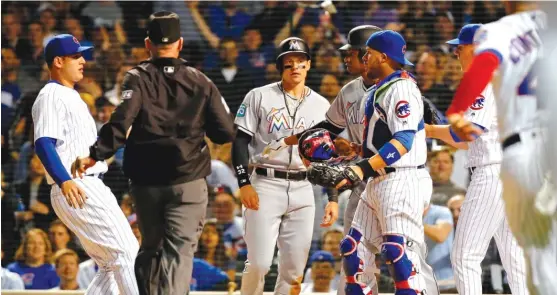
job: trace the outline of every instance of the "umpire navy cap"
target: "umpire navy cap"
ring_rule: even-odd
[[[476,32],[481,26],[481,24],[468,24],[463,27],[460,31],[457,38],[448,41],[445,43],[452,45],[466,45],[473,44],[473,42],[474,36]]]
[[[151,42],[158,45],[163,44],[171,44],[177,41],[181,37],[180,26],[180,21],[178,16],[176,13],[168,11],[160,11],[154,13],[150,16],[147,30],[147,34]]]
[[[81,46],[78,40],[73,35],[67,34],[61,34],[51,38],[46,45],[44,51],[45,61],[49,64],[53,61],[55,57],[60,56],[66,56],[71,55],[93,49],[93,46]]]
[[[370,48],[385,54],[390,58],[395,61],[401,64],[406,65],[414,65],[405,58],[406,47],[406,43],[403,37],[398,33],[394,31],[390,30],[386,30],[372,34],[370,38],[367,40],[366,45]]]
[[[354,49],[365,49],[366,46],[366,42],[373,33],[383,30],[377,26],[369,25],[362,25],[354,28],[349,31],[347,38],[347,44],[346,44],[339,48],[339,50],[344,51]]]

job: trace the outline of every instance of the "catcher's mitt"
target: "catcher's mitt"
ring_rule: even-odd
[[[443,120],[442,119],[437,109],[434,107],[432,102],[428,99],[426,97],[422,96],[422,98],[424,106],[424,123],[434,125],[441,124]]]
[[[342,187],[339,190],[351,189],[362,181],[359,177],[349,166],[354,163],[356,158],[350,159],[338,158],[327,162],[315,162],[310,164],[307,170],[307,178],[310,183],[321,186],[331,188],[335,188],[342,180],[346,179],[347,183]]]

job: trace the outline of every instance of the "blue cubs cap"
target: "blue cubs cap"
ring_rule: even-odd
[[[448,41],[445,43],[452,45],[466,45],[473,44],[473,41],[476,30],[481,27],[481,24],[468,24],[463,27],[460,31],[457,38]]]
[[[66,56],[71,55],[89,50],[93,48],[93,46],[81,46],[78,40],[73,36],[69,34],[60,34],[50,39],[45,47],[44,51],[45,61],[50,64],[56,56]]]
[[[334,264],[335,260],[333,256],[330,252],[321,250],[316,252],[311,256],[310,260],[310,264],[314,263],[315,262],[329,262],[332,264]]]
[[[385,30],[374,33],[370,36],[365,45],[375,50],[385,54],[390,58],[399,63],[405,65],[414,65],[405,58],[406,47],[406,43],[403,37],[398,33],[394,31],[390,30]]]

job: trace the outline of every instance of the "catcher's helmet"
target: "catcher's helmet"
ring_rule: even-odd
[[[352,49],[363,50],[366,48],[366,42],[373,33],[380,31],[382,31],[382,29],[376,26],[370,25],[362,25],[353,28],[349,31],[347,39],[348,43],[339,48],[339,50],[344,51]]]
[[[311,55],[310,50],[307,44],[303,39],[295,37],[289,37],[281,42],[278,47],[276,59],[276,67],[281,73],[283,65],[282,62],[282,57],[287,54],[297,52],[305,54],[310,61],[311,59]]]

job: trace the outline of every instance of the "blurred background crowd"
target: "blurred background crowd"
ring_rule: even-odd
[[[407,58],[417,66],[407,69],[416,75],[422,94],[431,100],[441,113],[445,112],[462,75],[459,65],[446,41],[455,37],[461,26],[470,23],[487,23],[505,15],[501,2],[485,1],[448,2],[432,1],[334,1],[338,13],[327,14],[313,2],[261,1],[256,2],[210,1],[137,2],[133,1],[31,2],[2,1],[1,71],[2,95],[1,131],[2,135],[2,288],[5,276],[26,289],[86,289],[97,269],[93,261],[85,254],[78,241],[56,217],[50,204],[50,187],[46,182],[44,169],[33,148],[33,126],[31,108],[39,90],[49,78],[42,50],[50,37],[60,33],[71,33],[84,45],[95,45],[95,50],[86,57],[85,78],[76,85],[76,89],[87,104],[100,129],[120,102],[120,85],[126,72],[149,56],[143,45],[147,18],[153,11],[168,10],[176,12],[181,19],[181,30],[185,43],[181,56],[212,79],[222,93],[233,115],[249,90],[280,79],[274,64],[275,48],[286,36],[302,37],[312,49],[312,67],[306,84],[332,102],[342,86],[355,77],[346,73],[342,55],[337,49],[345,43],[348,31],[357,25],[370,24],[401,32],[407,40]],[[228,280],[239,283],[247,250],[242,237],[243,224],[236,180],[231,166],[230,146],[209,144],[212,152],[212,173],[208,178],[211,194],[207,216],[194,265],[192,290],[225,290]],[[462,168],[461,154],[432,141],[427,165],[435,184],[431,207],[424,214],[425,231],[429,249],[428,262],[433,266],[443,290],[454,291],[450,258],[453,235],[468,180],[468,171]],[[349,192],[342,193],[339,200],[341,215],[336,225],[325,229],[319,227],[326,199],[323,189],[315,186],[316,218],[312,249],[302,291],[315,291],[307,286],[326,286],[324,292],[335,290],[339,279],[340,261],[339,243],[342,238],[342,214]],[[127,191],[128,183],[121,170],[123,155],[121,151],[108,161],[110,166],[103,179],[115,194],[136,235],[141,240],[133,205]],[[509,291],[496,247],[491,246],[483,263],[484,292],[495,293]],[[378,259],[380,290],[389,293],[394,287],[382,262]],[[266,281],[266,292],[273,289],[277,271],[275,262]]]

